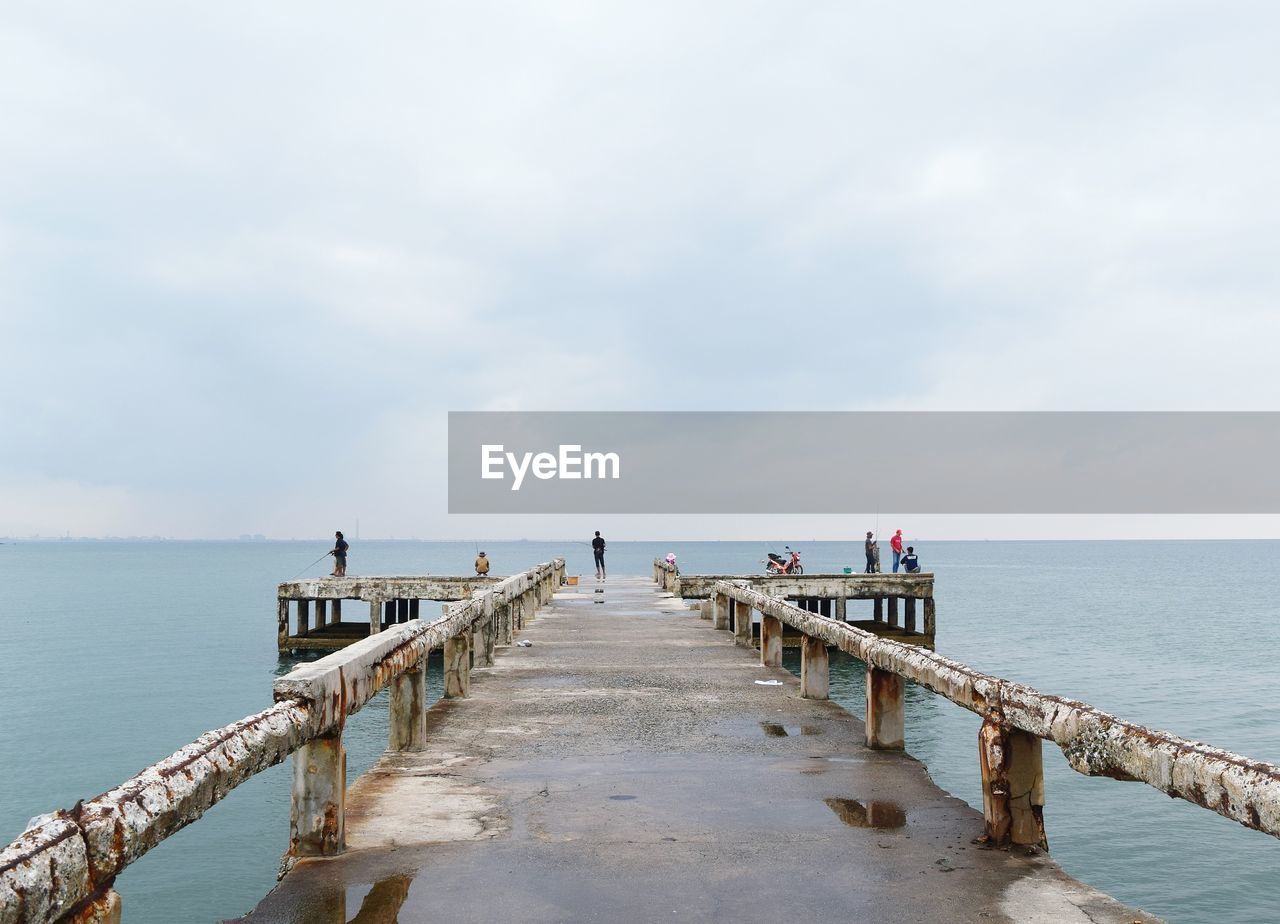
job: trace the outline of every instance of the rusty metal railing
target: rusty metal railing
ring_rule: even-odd
[[[1039,741],[1049,740],[1061,749],[1071,767],[1080,774],[1143,782],[1167,794],[1209,809],[1244,826],[1280,837],[1280,767],[1122,720],[1083,702],[1046,694],[1025,685],[989,675],[921,647],[888,640],[732,582],[722,581],[714,586],[715,626],[728,628],[731,621],[739,642],[752,646],[751,611],[761,612],[761,660],[780,665],[780,624],[791,625],[813,643],[802,647],[802,695],[810,688],[826,699],[826,646],[832,646],[864,661],[867,666],[867,736],[870,747],[902,748],[902,680],[911,681],[983,717],[979,739],[987,836],[991,841],[1046,845],[1043,826],[1043,781]]]
[[[341,756],[341,736],[346,719],[389,683],[393,685],[390,746],[404,748],[420,745],[425,726],[425,658],[433,649],[446,649],[446,696],[466,696],[473,651],[476,666],[491,664],[495,642],[510,637],[556,589],[564,573],[564,559],[557,559],[501,581],[450,607],[440,619],[399,624],[317,661],[299,667],[274,683],[274,706],[208,733],[113,789],[75,807],[39,817],[11,844],[0,851],[0,924],[120,920],[120,898],[112,886],[119,872],[172,834],[191,823],[248,778],[294,754],[295,764],[290,856],[338,853],[342,848],[343,786],[324,788],[336,780],[314,772],[316,759],[327,753]],[[339,759],[333,771],[346,773]]]

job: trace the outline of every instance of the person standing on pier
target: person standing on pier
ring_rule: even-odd
[[[873,532],[867,531],[864,546],[865,556],[866,560],[865,573],[875,573],[876,569],[876,558],[878,547],[873,537]]]
[[[335,548],[328,553],[334,556],[334,571],[330,574],[333,576],[344,577],[345,575],[347,560],[347,553],[349,545],[345,540],[341,531],[335,532]]]
[[[488,575],[490,568],[490,563],[484,551],[479,551],[474,565],[477,576],[483,576]]]
[[[606,575],[605,570],[604,555],[606,547],[606,542],[602,537],[600,532],[597,530],[591,544],[593,551],[597,580],[603,580]]]
[[[891,539],[891,547],[893,559],[892,568],[893,573],[899,572],[900,561],[903,554],[903,547],[902,530],[898,529],[895,534]]]

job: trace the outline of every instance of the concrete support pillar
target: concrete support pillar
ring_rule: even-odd
[[[469,695],[470,679],[470,650],[471,632],[465,631],[446,640],[443,652],[444,662],[444,697],[449,698],[464,698]]]
[[[936,619],[935,602],[932,596],[923,599],[923,630],[925,635],[933,638],[936,634]]]
[[[879,623],[884,621],[884,614],[883,610],[884,602],[884,598],[878,596],[873,599],[873,621]]]
[[[346,776],[346,758],[340,731],[331,735],[314,739],[294,753],[291,813],[291,853],[297,857],[338,855],[343,850]]]
[[[277,602],[277,633],[278,649],[282,651],[286,650],[289,636],[289,600],[286,598],[280,598]]]
[[[984,816],[987,842],[997,846],[1006,846],[1011,843],[1048,849],[1043,820],[1044,788],[1041,742],[1035,735],[1016,729],[1004,729],[993,718],[987,717],[979,732],[980,765],[982,778]]]
[[[370,634],[376,634],[381,631],[382,607],[382,601],[378,598],[374,598],[370,600]]]
[[[700,618],[706,620],[712,620],[714,611],[714,601],[709,598],[699,601],[698,605]]]
[[[904,680],[898,675],[867,665],[866,674],[866,743],[869,748],[887,750],[904,750]]]
[[[802,641],[801,660],[801,676],[800,687],[802,698],[828,700],[829,690],[829,656],[825,642],[815,637],[804,636]]]
[[[339,624],[342,620],[342,616],[341,612],[342,608],[342,599],[334,599],[332,602],[330,624]]]
[[[748,647],[752,647],[752,608],[740,601],[735,599],[732,605],[735,639],[736,643]]]
[[[908,632],[916,632],[916,599],[913,597],[908,597],[904,599],[904,629]]]
[[[426,660],[424,656],[414,668],[403,672],[391,680],[390,699],[389,749],[394,751],[403,750],[418,750],[425,746],[427,705]]]
[[[496,644],[494,619],[492,605],[490,603],[487,607],[487,614],[477,623],[475,636],[476,648],[474,662],[476,667],[491,667],[494,662],[494,653]]]
[[[720,630],[729,629],[730,605],[730,600],[726,595],[718,594],[713,597],[713,628]]]
[[[309,631],[310,625],[310,601],[305,599],[301,599],[297,601],[297,613],[298,635],[304,635]]]
[[[834,618],[841,622],[847,622],[847,599],[842,596],[835,599],[835,611]]]
[[[315,628],[318,630],[324,628],[326,624],[327,614],[327,605],[328,601],[318,598],[315,602]]]
[[[781,667],[782,659],[782,646],[783,624],[778,618],[767,614],[762,614],[760,652],[762,665],[773,667]]]
[[[898,598],[892,596],[888,598],[887,624],[893,627],[897,627],[899,623],[898,612]]]

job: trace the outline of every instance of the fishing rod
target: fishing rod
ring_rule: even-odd
[[[312,567],[319,563],[333,553],[332,552],[327,552],[315,561],[305,567],[295,575],[288,580],[293,581],[299,576],[307,571]]]

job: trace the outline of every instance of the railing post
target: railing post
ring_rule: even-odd
[[[907,632],[916,632],[916,599],[913,597],[908,597],[904,599],[904,630]]]
[[[293,764],[293,786],[291,808],[291,853],[296,857],[338,855],[344,847],[346,766],[346,756],[342,743],[341,730],[312,740],[295,752]]]
[[[715,594],[713,600],[714,600],[713,621],[713,628],[720,630],[729,628],[729,615],[730,600],[726,595],[720,594]]]
[[[936,635],[936,619],[935,602],[933,597],[930,596],[923,599],[923,610],[924,634],[932,638]]]
[[[762,665],[773,667],[781,667],[782,659],[782,641],[783,627],[780,619],[762,612],[760,653]]]
[[[895,596],[888,597],[887,620],[887,624],[892,627],[898,627],[898,606],[899,598]]]
[[[425,661],[425,656],[412,668],[392,679],[390,695],[389,749],[393,751],[422,749],[426,742],[427,695]]]
[[[315,602],[315,630],[323,629],[326,625],[327,607],[327,601],[323,599],[317,599]]]
[[[878,596],[873,599],[873,621],[879,623],[884,621],[884,614],[883,610],[884,598]]]
[[[983,791],[983,807],[987,842],[995,846],[1006,846],[1011,843],[1048,849],[1043,820],[1044,788],[1041,742],[1039,738],[1021,730],[1003,728],[996,717],[988,716],[979,731],[980,763]]]
[[[341,622],[341,609],[342,599],[334,599],[332,602],[330,624],[337,624]]]
[[[806,635],[802,639],[800,690],[802,698],[826,700],[829,695],[829,658],[826,643],[818,638]]]
[[[444,697],[449,698],[464,698],[469,695],[470,679],[470,630],[464,631],[446,640],[443,653],[444,661]]]
[[[494,623],[494,605],[492,593],[485,595],[481,604],[483,614],[477,624],[475,666],[480,667],[488,667],[493,665],[494,661],[495,638]]]
[[[307,599],[299,599],[297,602],[297,610],[298,636],[306,635],[309,630],[310,626],[310,601]]]
[[[904,750],[904,681],[900,676],[868,664],[866,670],[866,743],[869,748],[883,750]]]
[[[382,616],[382,600],[377,597],[370,598],[370,636],[381,632]]]
[[[752,607],[740,600],[733,599],[732,607],[735,639],[736,643],[749,648],[752,644]]]
[[[847,599],[842,595],[836,598],[835,605],[835,614],[834,618],[843,623],[847,621]]]
[[[277,602],[277,632],[278,650],[283,651],[287,649],[289,636],[289,602],[288,598],[279,598]]]

